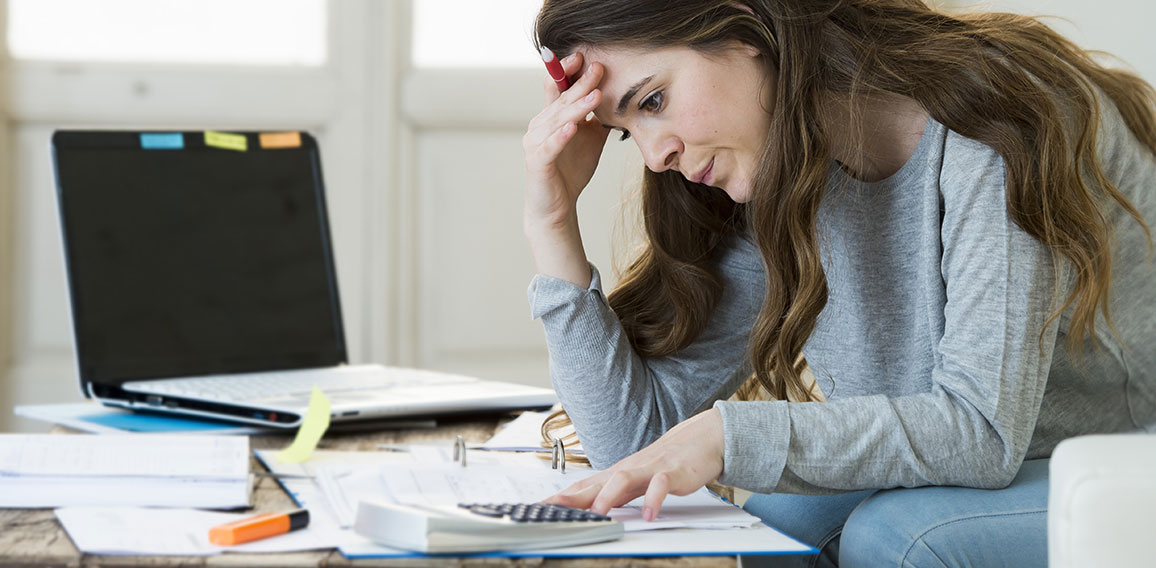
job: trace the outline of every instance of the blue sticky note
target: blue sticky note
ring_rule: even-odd
[[[142,149],[184,149],[183,133],[140,133],[141,143]]]
[[[217,430],[236,429],[237,425],[217,422],[149,414],[123,413],[96,414],[78,417],[82,420],[101,425],[134,432],[178,432],[201,431],[211,432]]]

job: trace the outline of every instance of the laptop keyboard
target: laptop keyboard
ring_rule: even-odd
[[[462,383],[466,384],[478,381],[469,377],[431,373],[419,370],[390,368],[383,370],[379,368],[358,369],[354,366],[335,369],[278,371],[237,375],[226,375],[160,380],[134,381],[125,385],[134,391],[208,400],[238,401],[264,399],[275,397],[308,396],[315,385],[328,394],[344,391],[391,389]]]

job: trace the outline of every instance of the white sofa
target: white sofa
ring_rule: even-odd
[[[1051,568],[1098,567],[1131,567],[1156,566],[1156,434],[1124,434],[1082,436],[1063,441],[1054,451],[1050,467],[1048,523],[1048,561]]]

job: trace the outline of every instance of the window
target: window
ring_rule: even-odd
[[[531,32],[534,19],[543,0],[418,0],[413,3],[412,65],[419,68],[523,68],[542,66],[532,40]]]
[[[326,62],[326,0],[8,0],[8,47],[11,58],[37,60],[196,63],[209,64],[251,64],[301,66],[320,66]]]

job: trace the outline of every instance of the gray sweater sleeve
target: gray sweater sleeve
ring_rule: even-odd
[[[1051,256],[1045,247],[1016,226],[1006,213],[1004,165],[996,151],[951,133],[947,138],[943,168],[938,178],[942,220],[937,234],[927,231],[906,241],[910,256],[942,245],[938,268],[947,301],[926,311],[942,313],[942,335],[930,342],[930,382],[920,392],[853,396],[824,403],[717,403],[725,422],[725,470],[720,482],[757,491],[811,493],[906,486],[951,485],[987,488],[1005,487],[1017,473],[1031,441],[1048,376],[1058,325],[1044,326],[1054,307],[1056,284]],[[872,295],[896,288],[899,275],[884,269],[875,281],[855,282],[861,305],[872,305]],[[836,384],[911,384],[927,380],[919,376],[858,376],[850,369],[846,376],[834,377]],[[817,346],[852,351],[871,328],[840,328],[848,339],[842,346]],[[909,368],[901,357],[917,357],[913,345],[883,368]],[[917,308],[905,315],[922,316]]]
[[[574,424],[584,448],[594,467],[605,468],[649,444],[670,428],[734,392],[749,374],[746,358],[747,337],[762,300],[764,276],[752,243],[743,240],[721,256],[719,266],[724,288],[722,298],[705,330],[690,346],[671,356],[645,359],[638,356],[627,339],[618,318],[606,303],[597,269],[592,266],[592,282],[586,290],[568,282],[539,275],[532,280],[528,292],[533,318],[540,318],[545,328],[550,361],[550,373],[554,388]]]

